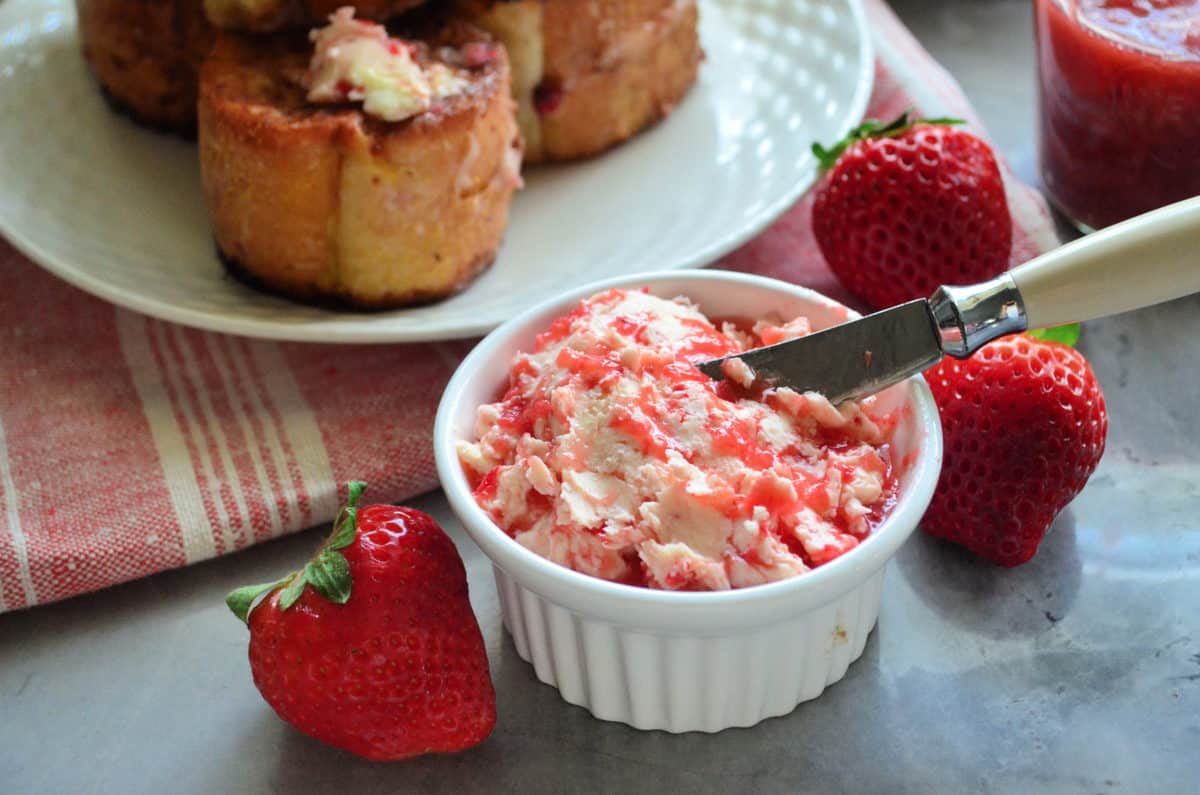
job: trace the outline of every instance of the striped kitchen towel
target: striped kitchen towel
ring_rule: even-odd
[[[471,343],[358,346],[327,346],[266,342],[196,331],[115,308],[48,275],[0,239],[0,477],[0,612],[50,602],[234,551],[265,540],[331,520],[339,501],[339,485],[352,476],[369,480],[373,500],[398,501],[437,487],[429,436],[441,388]],[[868,115],[888,118],[911,106],[925,115],[963,116],[981,129],[961,91],[880,0],[866,0],[877,48],[877,80]],[[782,278],[845,298],[822,261],[811,235],[806,198],[758,238],[724,259],[719,266]],[[1013,259],[1016,263],[1056,244],[1052,223],[1040,195],[1009,178],[1009,197],[1015,223]]]

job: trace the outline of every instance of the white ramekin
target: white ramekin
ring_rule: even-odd
[[[589,709],[596,717],[646,729],[713,732],[785,714],[843,677],[850,663],[860,656],[877,618],[885,566],[918,524],[936,486],[943,446],[936,407],[924,381],[918,377],[892,388],[889,399],[908,404],[893,441],[894,460],[907,462],[895,508],[866,541],[844,556],[795,579],[740,590],[704,593],[659,591],[603,581],[554,564],[514,542],[475,502],[454,448],[458,440],[471,438],[478,406],[500,398],[514,356],[531,348],[535,336],[578,301],[608,287],[646,287],[661,296],[687,295],[712,317],[807,316],[818,329],[846,319],[846,307],[807,289],[774,280],[723,271],[674,271],[642,274],[588,285],[531,309],[492,332],[468,355],[446,388],[436,419],[434,441],[439,477],[451,506],[473,539],[493,563],[504,622],[521,657],[532,663],[540,681],[556,686],[566,701]]]

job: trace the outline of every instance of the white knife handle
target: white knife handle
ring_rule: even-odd
[[[1020,292],[1029,328],[1046,328],[1126,312],[1200,291],[1200,196],[1158,209],[1096,232],[1040,256],[1009,272]]]

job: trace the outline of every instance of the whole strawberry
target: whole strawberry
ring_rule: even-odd
[[[875,310],[929,295],[939,286],[972,284],[992,278],[1008,269],[1012,240],[1012,222],[998,165],[986,142],[952,125],[959,120],[910,121],[905,113],[890,124],[867,121],[829,151],[817,144],[812,149],[827,172],[813,201],[812,219],[815,238],[830,268],[848,290]]]
[[[349,499],[329,539],[303,570],[272,584],[238,589],[225,599],[233,611],[250,625],[249,661],[254,681],[264,698],[284,720],[314,738],[372,760],[394,760],[432,752],[452,752],[475,746],[488,737],[495,723],[495,697],[481,634],[470,605],[464,567],[452,542],[430,517],[413,509],[383,505],[356,507],[365,484],[354,482],[349,485]],[[270,594],[251,611],[254,600],[266,590]]]
[[[1077,350],[1063,344],[1020,335],[991,342],[966,361],[948,358],[925,374],[941,414],[945,449],[941,478],[921,526],[930,534],[950,540],[999,565],[1016,566],[1032,558],[1055,517],[1080,492],[1100,461],[1105,445],[1108,422],[1102,391],[1088,362]]]

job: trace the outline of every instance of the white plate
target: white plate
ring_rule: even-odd
[[[3,0],[0,9],[0,231],[34,260],[73,284],[110,301],[161,318],[201,328],[267,338],[330,342],[385,342],[459,338],[480,334],[553,294],[610,275],[707,265],[754,235],[785,211],[816,179],[810,142],[836,140],[862,117],[873,81],[873,57],[859,0],[701,0],[702,39],[708,56],[696,88],[667,121],[610,153],[588,162],[532,170],[514,204],[505,243],[496,264],[462,294],[431,306],[361,315],[313,308],[254,291],[227,277],[215,254],[201,194],[193,145],[141,129],[106,108],[78,53],[73,5],[67,0]]]

